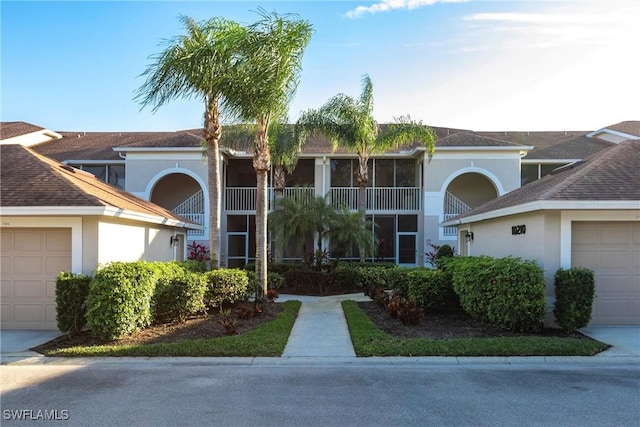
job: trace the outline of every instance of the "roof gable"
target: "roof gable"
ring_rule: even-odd
[[[30,149],[17,145],[4,145],[0,147],[1,167],[1,184],[0,203],[2,207],[97,207],[114,208],[148,216],[180,222],[185,222],[186,220],[159,206],[101,181],[90,174],[59,163],[38,154]]]
[[[522,187],[486,203],[453,219],[454,221],[498,210],[538,201],[637,201],[640,209],[640,144],[640,140],[628,140],[619,144],[615,145],[573,165],[563,168],[557,172],[525,185]]]

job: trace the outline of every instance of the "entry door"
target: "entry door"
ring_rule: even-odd
[[[232,232],[227,234],[227,248],[228,258],[227,267],[230,268],[241,268],[246,265],[248,258],[248,246],[247,242],[248,238],[248,233],[244,232]]]
[[[406,232],[404,233],[397,233],[397,242],[396,246],[398,265],[411,266],[417,266],[417,233]]]

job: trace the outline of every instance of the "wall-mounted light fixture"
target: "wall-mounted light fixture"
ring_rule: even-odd
[[[179,241],[179,237],[177,236],[171,236],[170,239],[170,246],[177,246]]]
[[[465,241],[468,243],[472,242],[474,239],[474,233],[467,230],[465,233]]]

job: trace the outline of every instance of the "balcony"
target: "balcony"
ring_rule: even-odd
[[[382,187],[378,188],[366,188],[366,211],[419,211],[421,208],[421,189],[418,187]],[[358,187],[334,187],[330,189],[329,196],[334,208],[346,207],[350,210],[358,210]]]
[[[256,195],[257,191],[255,187],[226,187],[224,194],[224,210],[229,211],[256,211]],[[311,197],[315,197],[315,190],[311,187],[287,187],[284,191],[284,196],[289,197],[298,196]],[[271,210],[274,208],[274,190],[271,186],[268,190],[268,209]]]
[[[421,189],[417,187],[382,187],[380,188],[367,188],[367,202],[366,207],[367,211],[421,211]],[[225,193],[224,210],[229,211],[255,211],[256,203],[256,187],[227,187]],[[334,187],[329,190],[329,198],[333,206],[337,209],[344,207],[350,210],[358,210],[358,187]],[[315,189],[307,187],[290,187],[285,189],[285,197],[298,196],[315,197]],[[269,209],[273,210],[273,188],[269,188]]]

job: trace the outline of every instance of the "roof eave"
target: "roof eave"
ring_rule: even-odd
[[[438,225],[448,227],[488,220],[513,215],[532,212],[542,210],[610,210],[614,209],[633,210],[640,210],[640,200],[555,200],[541,200],[526,203],[494,210],[457,219],[453,218]]]
[[[205,230],[204,226],[186,221],[154,215],[108,206],[36,206],[32,207],[28,206],[5,206],[0,208],[0,217],[3,216],[104,216],[124,219],[187,229],[198,230]]]

